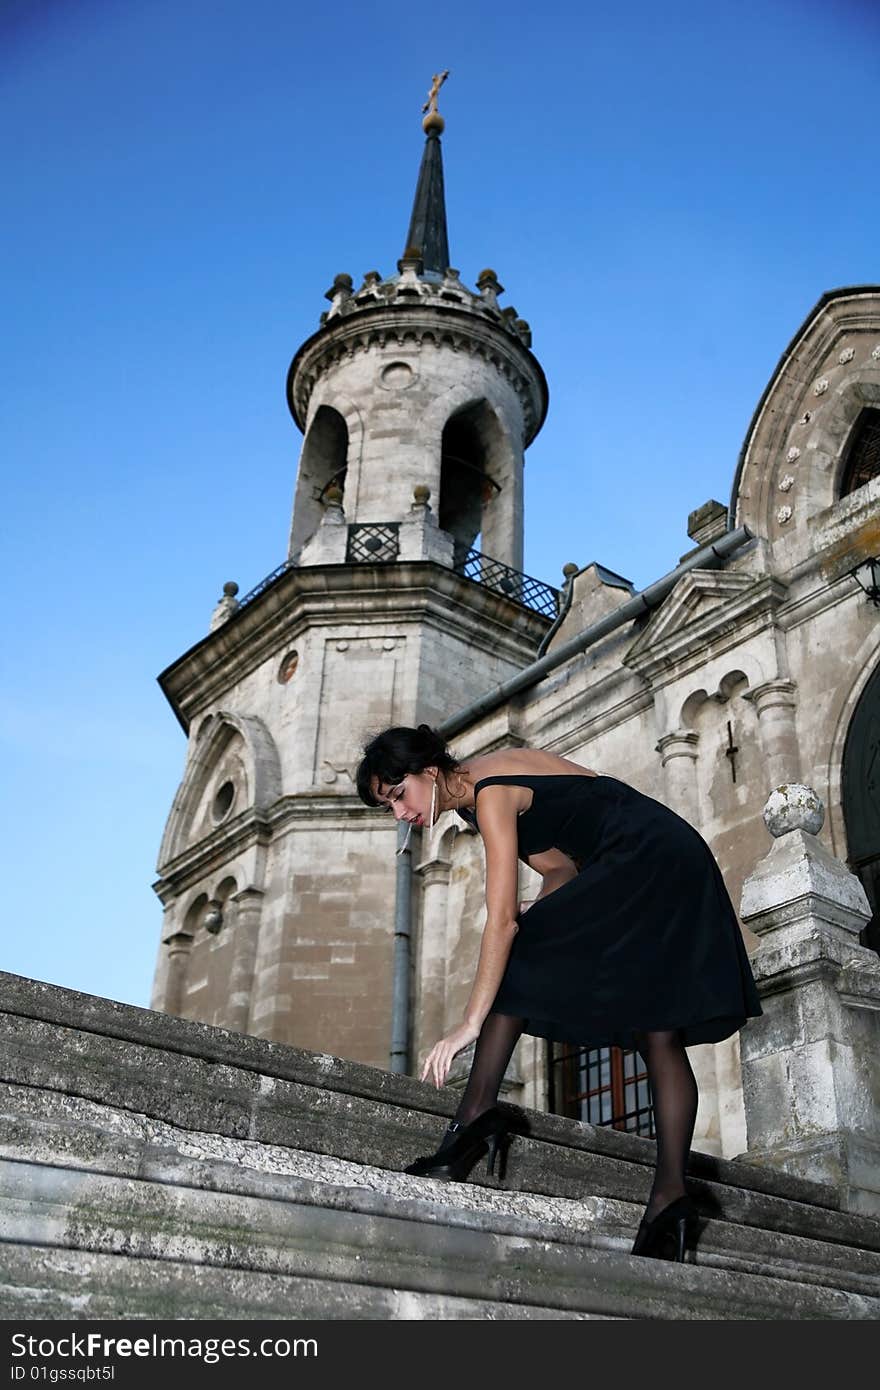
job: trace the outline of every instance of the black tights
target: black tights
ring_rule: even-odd
[[[635,1036],[637,1047],[646,1064],[652,1093],[657,1149],[656,1166],[653,1183],[645,1215],[650,1219],[677,1197],[685,1194],[685,1173],[696,1117],[698,1101],[698,1087],[678,1029],[658,1031],[636,1032]]]
[[[646,1063],[652,1093],[657,1147],[656,1169],[646,1212],[649,1219],[670,1202],[685,1193],[685,1171],[696,1118],[698,1099],[697,1084],[678,1029],[635,1033],[637,1048]],[[477,1039],[469,1078],[455,1116],[460,1123],[467,1124],[496,1103],[500,1086],[514,1048],[526,1021],[520,1017],[489,1013]]]

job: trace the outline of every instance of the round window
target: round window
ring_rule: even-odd
[[[299,656],[297,650],[292,650],[286,655],[279,668],[277,676],[278,683],[286,684],[292,677],[298,667]]]
[[[226,781],[219,788],[214,799],[212,811],[215,822],[220,822],[229,812],[233,804],[235,796],[235,788],[232,781]]]

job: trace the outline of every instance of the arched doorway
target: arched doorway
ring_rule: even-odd
[[[852,717],[843,753],[841,787],[843,813],[847,840],[848,866],[861,880],[874,915],[860,935],[860,943],[880,953],[880,665],[871,674]]]

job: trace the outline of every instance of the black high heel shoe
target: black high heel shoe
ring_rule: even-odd
[[[642,1217],[631,1253],[663,1259],[662,1251],[670,1236],[673,1240],[673,1261],[683,1262],[689,1236],[696,1233],[699,1212],[691,1196],[685,1195],[676,1199],[665,1207],[651,1220]]]
[[[451,1181],[463,1181],[482,1154],[488,1151],[487,1175],[494,1176],[496,1155],[500,1150],[502,1154],[499,1177],[504,1177],[506,1155],[511,1133],[522,1129],[516,1117],[495,1106],[483,1112],[467,1125],[454,1121],[449,1125],[439,1148],[435,1154],[418,1158],[404,1169],[405,1173],[417,1176],[428,1176]]]

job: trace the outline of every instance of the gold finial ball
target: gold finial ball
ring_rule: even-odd
[[[429,135],[435,131],[438,135],[442,134],[445,128],[445,122],[439,112],[434,111],[428,113],[423,119],[422,123],[424,132]]]
[[[414,501],[419,505],[426,505],[431,495],[430,488],[423,484],[419,484],[413,490]]]

